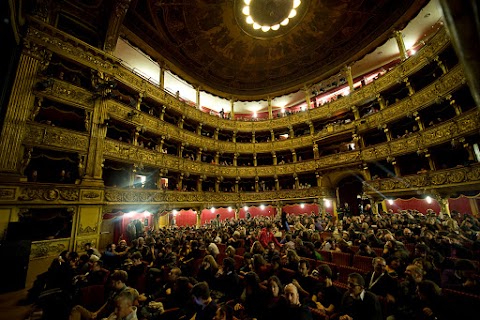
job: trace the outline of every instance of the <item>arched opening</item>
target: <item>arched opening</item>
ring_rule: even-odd
[[[344,213],[348,215],[358,215],[362,213],[365,205],[369,203],[369,200],[362,197],[363,191],[363,184],[364,180],[362,176],[358,175],[350,175],[338,181],[336,189],[338,202],[338,209],[339,213]]]

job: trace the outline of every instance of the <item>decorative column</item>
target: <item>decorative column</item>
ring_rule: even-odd
[[[310,90],[310,88],[305,85],[304,88],[305,96],[305,100],[307,105],[307,109],[310,109],[311,105]]]
[[[255,192],[257,192],[258,194],[259,190],[259,178],[257,175],[255,178]]]
[[[363,168],[364,174],[366,178],[367,181],[372,180],[370,171],[369,170],[368,164],[367,163],[363,163]]]
[[[179,175],[178,182],[178,190],[181,191],[183,187],[183,184],[184,174],[182,171]]]
[[[290,125],[288,126],[289,132],[289,138],[292,139],[295,137],[294,131],[292,126]]]
[[[384,128],[383,130],[387,138],[387,141],[391,141],[392,139],[392,135],[387,124],[384,124]]]
[[[200,86],[198,86],[194,89],[196,89],[196,108],[199,109],[200,109]]]
[[[200,175],[197,180],[197,192],[202,192],[203,184],[204,179],[206,179],[206,176],[204,175]]]
[[[400,54],[400,57],[402,61],[406,60],[408,57],[406,49],[403,38],[403,35],[401,31],[394,31],[394,34]]]
[[[456,100],[452,99],[452,97],[453,96],[449,95],[445,98],[449,101],[450,104],[454,109],[457,116],[462,114],[462,110],[461,106],[456,103]]]
[[[159,86],[160,90],[164,90],[165,86],[165,64],[164,62],[160,62],[160,69]]]
[[[253,156],[253,164],[255,168],[257,165],[257,153],[254,153]]]
[[[291,149],[292,157],[292,162],[295,163],[297,162],[297,155],[295,149]]]
[[[350,92],[353,92],[354,90],[354,84],[351,70],[351,66],[345,66],[344,69],[345,75],[349,86]]]
[[[309,127],[310,134],[312,137],[315,133],[315,129],[313,123],[310,121],[307,122],[307,123]]]
[[[426,159],[427,158],[429,165],[431,171],[435,171],[436,169],[435,164],[428,150],[426,150],[425,155]]]
[[[201,160],[203,148],[200,148],[197,150],[196,161],[201,162]]]
[[[109,117],[107,113],[107,103],[108,97],[111,92],[109,83],[112,81],[109,76],[101,72],[98,72],[92,76],[92,84],[94,88],[98,88],[99,97],[94,102],[94,108],[92,118],[93,122],[91,126],[89,146],[85,169],[85,176],[82,180],[82,185],[94,185],[103,186],[102,176],[103,166],[103,153],[107,128],[106,122],[108,121]]]
[[[136,110],[141,110],[141,105],[143,98],[143,94],[141,91],[138,95],[138,98],[136,104]]]
[[[217,152],[215,154],[215,161],[214,159],[216,165],[220,164],[220,159],[219,161],[220,154],[221,153]]]
[[[219,134],[220,129],[218,128],[216,128],[214,132],[214,140],[218,140]]]
[[[255,131],[253,131],[252,134],[252,138],[251,142],[254,143],[256,142],[255,137]]]
[[[420,116],[417,111],[413,113],[413,117],[414,116],[417,123],[420,131],[424,130],[425,128],[425,126],[423,122],[420,117]]]
[[[415,94],[415,91],[410,82],[407,76],[404,80],[403,80],[409,92],[409,96],[413,96],[411,95]]]
[[[274,151],[271,152],[272,154],[273,165],[277,165],[278,161],[277,163],[277,159],[276,152]]]
[[[319,159],[319,152],[318,143],[317,145],[314,141],[313,146],[313,151],[314,159]]]
[[[239,220],[240,219],[239,212],[240,212],[239,207],[237,204],[234,209],[234,218],[235,220]]]
[[[275,141],[275,137],[274,130],[272,129],[270,130],[271,136],[271,141],[274,142]]]
[[[186,116],[182,115],[177,124],[177,126],[181,129],[183,129],[184,119],[185,121],[185,117]]]
[[[396,176],[397,177],[401,177],[402,175],[401,176],[401,171],[399,165],[398,166],[397,162],[395,158],[393,158],[392,157],[391,162],[394,168],[394,172]]]
[[[181,143],[178,149],[178,157],[183,158],[183,152],[185,147],[183,143]]]
[[[161,140],[160,138],[157,145],[157,151],[163,153],[163,147],[165,139],[165,136],[161,136]]]
[[[198,208],[200,209],[197,209],[196,214],[196,227],[198,230],[201,226],[201,221],[202,209]]]
[[[234,104],[234,100],[232,97],[230,100],[230,118],[231,120],[235,120],[235,115]]]
[[[436,197],[436,199],[438,202],[440,206],[441,210],[441,212],[445,215],[451,216],[449,205],[448,197],[441,197],[440,196]]]
[[[164,116],[166,111],[166,107],[165,104],[162,108],[161,112],[160,113],[160,120],[164,121],[162,120],[164,120]]]
[[[378,201],[374,200],[376,199],[371,198],[370,200],[372,212],[373,214],[378,216],[379,215],[378,206]]]
[[[237,161],[239,154],[237,153],[234,154],[233,162],[233,166],[237,166]]]
[[[241,178],[237,176],[235,180],[235,185],[234,189],[237,194],[239,191],[239,183]]]
[[[197,130],[196,131],[198,135],[201,135],[203,123],[199,123],[197,127]]]
[[[299,179],[297,174],[295,172],[293,175],[295,187],[296,190],[300,189],[299,188]]]
[[[337,201],[338,200],[335,199],[331,200],[332,206],[332,213],[335,218],[335,221],[338,221],[338,216]]]
[[[322,185],[322,176],[319,172],[315,172],[316,181],[317,183],[317,187],[321,187]]]
[[[139,145],[138,142],[138,138],[140,134],[141,129],[140,127],[136,127],[134,130],[132,138],[132,143],[134,146],[138,146]]]
[[[280,190],[280,186],[278,177],[276,174],[274,177],[275,186],[275,190],[278,191]]]
[[[268,117],[269,119],[273,119],[272,103],[271,99],[269,96],[267,100],[268,102]]]
[[[377,102],[379,103],[380,109],[381,110],[385,109],[386,106],[384,97],[382,95],[378,94],[377,93],[376,99],[377,97]]]
[[[356,106],[352,106],[351,109],[353,113],[354,117],[355,120],[359,120],[360,118],[360,114],[358,108]]]
[[[446,74],[448,71],[448,69],[446,65],[440,60],[439,56],[436,56],[433,60],[437,62],[437,66],[442,70],[442,74]]]
[[[234,131],[232,135],[232,142],[236,143],[236,139],[237,131]]]
[[[215,181],[215,192],[218,192],[216,193],[220,192],[220,185],[222,177],[220,176],[221,177],[217,177]]]

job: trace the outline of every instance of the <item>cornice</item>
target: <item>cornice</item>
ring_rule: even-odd
[[[68,151],[73,151],[85,153],[88,151],[89,139],[88,134],[84,134],[77,132],[57,127],[30,122],[25,127],[25,132],[23,144],[31,146],[46,147],[53,149],[58,149]]]

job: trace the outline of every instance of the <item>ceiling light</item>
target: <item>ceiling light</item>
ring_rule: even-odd
[[[297,8],[301,3],[301,0],[294,0],[293,3],[293,8]]]
[[[302,209],[306,206],[302,203],[300,206]]]
[[[253,24],[253,28],[256,30],[260,29],[261,27],[258,23],[254,22]]]
[[[213,206],[210,210],[212,213],[215,212],[215,208]]]
[[[229,206],[227,210],[229,211],[227,212],[229,212],[233,211],[232,210],[231,206],[230,208]]]
[[[262,26],[261,28],[263,32],[268,32],[270,30],[270,26]]]
[[[390,200],[387,200],[389,205],[393,205],[394,201],[392,199],[388,199]]]
[[[262,205],[260,205],[260,209],[263,210],[265,209],[265,207],[262,203]]]
[[[282,26],[285,26],[289,23],[289,19],[287,18],[280,23]]]
[[[249,16],[250,14],[249,6],[245,6],[244,8],[243,6],[242,12],[244,15]]]
[[[280,25],[278,24],[271,26],[271,29],[274,30],[278,30],[280,27]]]
[[[248,6],[250,4],[251,0],[244,0],[244,4]]]
[[[428,195],[425,199],[428,204],[431,204],[432,202],[432,198],[429,196]]]
[[[246,21],[247,24],[253,24],[254,22],[253,18],[251,16],[247,16]]]
[[[249,209],[247,208],[249,207],[245,206],[243,207],[244,211],[247,211]]]
[[[288,18],[292,18],[296,16],[297,12],[295,9],[292,9],[290,12],[289,16],[288,17]]]
[[[173,210],[172,212],[175,217],[178,213],[178,211],[177,210]]]

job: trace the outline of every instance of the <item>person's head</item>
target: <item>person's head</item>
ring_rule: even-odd
[[[309,262],[307,260],[303,259],[301,259],[298,264],[298,270],[301,276],[305,277],[308,276],[309,270]]]
[[[94,262],[92,267],[92,271],[98,271],[102,269],[103,267],[103,262],[100,260],[98,260]]]
[[[387,265],[385,259],[382,257],[375,257],[374,259],[373,257],[372,263],[374,270],[377,273],[383,273],[385,270]]]
[[[141,247],[144,245],[145,245],[145,239],[142,237],[138,237],[138,246]]]
[[[119,247],[122,247],[123,248],[127,246],[127,244],[126,240],[123,240],[123,239],[119,241]]]
[[[417,294],[421,301],[431,301],[441,295],[441,290],[439,286],[437,284],[430,280],[423,280],[417,284]]]
[[[89,242],[87,243],[85,243],[84,248],[86,251],[92,248],[92,244]]]
[[[218,306],[214,317],[213,320],[226,320],[231,319],[231,316],[229,316],[228,307],[225,305],[221,305],[223,306]]]
[[[234,259],[230,257],[225,257],[223,261],[223,268],[224,272],[228,272],[236,270],[235,269],[235,261]]]
[[[210,292],[209,286],[207,282],[199,282],[192,287],[191,293],[196,304],[203,307],[205,306],[211,301]]]
[[[204,268],[218,268],[218,266],[216,262],[214,257],[211,255],[206,255],[203,260],[203,264]]]
[[[111,274],[110,279],[112,283],[112,286],[115,290],[119,290],[124,288],[128,279],[128,275],[126,271],[122,270],[116,270]]]
[[[347,285],[349,293],[355,297],[358,297],[364,289],[365,285],[365,282],[363,276],[358,273],[350,273],[347,280]]]
[[[271,240],[268,244],[268,248],[270,251],[274,251],[275,249],[275,243],[272,241]]]
[[[297,287],[294,284],[290,283],[286,285],[284,289],[286,299],[289,304],[289,305],[296,306],[300,304],[299,295]]]
[[[410,280],[412,280],[417,283],[421,282],[423,279],[423,274],[424,272],[422,268],[417,265],[411,264],[407,266],[405,270],[405,273]]]
[[[114,312],[118,319],[123,319],[134,311],[132,307],[135,299],[131,291],[129,290],[125,290],[120,293],[115,299],[115,310]]]
[[[469,260],[465,259],[460,259],[456,261],[454,265],[454,269],[457,275],[461,277],[462,279],[466,279],[473,278],[475,274],[476,270],[476,266]]]
[[[111,243],[107,245],[106,250],[110,252],[114,252],[116,248],[116,245],[113,243]]]
[[[164,248],[166,253],[167,253],[167,254],[172,252],[173,248],[171,243],[167,243],[169,244],[166,244]]]
[[[131,259],[133,260],[133,264],[136,265],[142,264],[142,258],[143,260],[142,254],[138,251],[137,251],[132,254]]]
[[[280,279],[276,276],[272,276],[268,279],[267,286],[268,290],[270,294],[274,297],[279,297],[282,293],[282,285]]]
[[[225,253],[226,255],[230,257],[233,257],[235,255],[236,251],[236,249],[232,246],[230,245],[226,248]]]
[[[333,277],[333,273],[329,265],[325,264],[320,264],[316,269],[315,276],[319,278],[319,280],[323,282],[330,278],[330,281]]]
[[[387,259],[387,264],[391,269],[396,270],[400,267],[401,261],[399,257],[392,255]]]
[[[175,267],[171,269],[168,275],[168,280],[172,282],[176,281],[182,274],[181,268]]]

